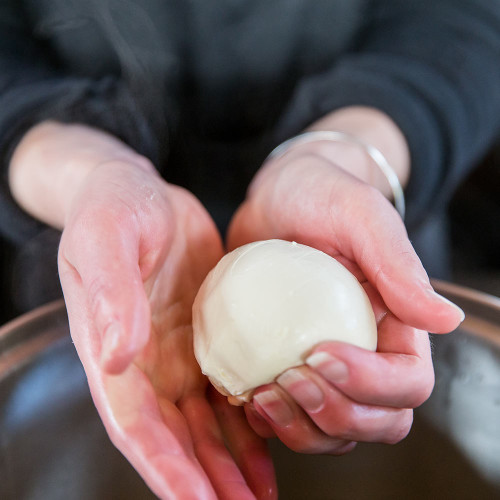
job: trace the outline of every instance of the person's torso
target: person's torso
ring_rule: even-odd
[[[338,56],[354,46],[363,24],[367,0],[23,0],[35,35],[46,41],[64,72],[94,78],[115,75],[123,77],[147,114],[167,114],[169,150],[168,164],[158,166],[168,180],[188,188],[197,195],[224,227],[230,214],[243,198],[249,182],[267,153],[272,129],[301,79],[330,69]]]
[[[216,137],[247,136],[265,129],[278,116],[299,78],[326,70],[340,53],[350,47],[361,25],[364,0],[55,0],[25,0],[26,8],[36,36],[46,39],[63,67],[75,74],[98,77],[111,73],[123,75],[134,91],[160,100],[164,92],[173,94],[182,108],[177,112],[194,114],[201,134]],[[156,86],[157,92],[146,91],[152,85]]]

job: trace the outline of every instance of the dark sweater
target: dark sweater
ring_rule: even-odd
[[[0,152],[5,175],[10,153],[29,126],[46,119],[85,123],[111,132],[153,160],[166,179],[192,189],[224,227],[231,212],[244,197],[246,186],[271,148],[330,111],[353,104],[377,107],[391,116],[407,137],[411,153],[411,178],[407,190],[407,226],[411,232],[445,205],[459,182],[487,150],[500,130],[500,2],[496,0],[190,0],[0,0]],[[25,214],[12,201],[4,174],[0,195],[0,234],[17,245],[25,245],[44,228]]]

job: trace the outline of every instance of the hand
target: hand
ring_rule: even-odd
[[[229,407],[225,399],[207,389],[207,380],[201,373],[193,354],[191,322],[191,309],[195,294],[205,276],[223,254],[220,238],[211,219],[195,198],[183,189],[165,183],[152,170],[124,161],[108,161],[91,170],[69,207],[59,251],[59,268],[74,342],[85,369],[93,399],[111,439],[160,498],[204,499],[225,498],[274,498],[276,494],[273,469],[265,444],[250,428],[240,408]]]
[[[298,241],[324,251],[338,260],[352,272],[364,286],[372,302],[378,325],[378,346],[376,354],[339,342],[326,343],[315,348],[304,366],[285,372],[272,384],[258,389],[251,404],[246,405],[246,413],[253,428],[262,436],[276,435],[292,449],[303,452],[342,454],[352,449],[356,441],[397,442],[409,432],[412,420],[412,409],[424,402],[431,393],[434,379],[427,331],[442,333],[453,330],[463,320],[461,310],[433,292],[426,274],[408,239],[404,226],[397,212],[378,190],[356,178],[310,148],[294,151],[266,164],[253,182],[247,198],[234,217],[228,233],[229,248],[233,248],[252,241],[274,238]]]

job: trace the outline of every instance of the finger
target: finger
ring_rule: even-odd
[[[337,342],[325,343],[317,347],[305,362],[325,379],[353,400],[365,404],[398,408],[415,408],[423,403],[431,394],[434,383],[434,378],[429,341],[427,333],[401,324],[399,320],[390,314],[379,324],[379,352],[371,352],[348,344]]]
[[[205,499],[213,500],[217,498],[208,478],[195,455],[191,439],[190,431],[182,414],[171,402],[164,400],[159,404],[148,379],[136,365],[132,364],[119,376],[106,375],[96,366],[86,370],[93,398],[102,420],[111,439],[115,445],[126,457],[156,495],[161,499],[184,498],[191,500]],[[127,397],[133,392],[134,398]]]
[[[231,500],[235,498],[251,500],[255,498],[244,477],[224,443],[223,436],[211,406],[203,395],[195,395],[181,399],[179,407],[188,423],[194,445],[196,455],[203,468],[210,479],[219,499]]]
[[[110,223],[105,216],[89,231],[73,231],[64,233],[59,254],[59,262],[64,274],[68,268],[72,269],[73,280],[79,280],[86,296],[86,304],[91,320],[95,326],[98,337],[102,340],[100,357],[103,368],[110,373],[119,373],[125,369],[134,357],[146,344],[149,337],[150,311],[141,276],[138,252],[139,244],[134,234],[129,234],[125,227]]]
[[[369,299],[374,315],[378,330],[380,324],[389,312],[387,307],[379,293],[372,284],[365,279],[361,284],[367,295]]]
[[[349,398],[308,367],[303,366],[288,370],[278,377],[277,382],[309,416],[312,421],[327,435],[347,440],[369,442],[376,442],[392,444],[398,442],[408,434],[412,423],[412,410],[359,404]]]
[[[215,391],[210,391],[210,401],[213,406],[227,444],[232,455],[251,489],[257,498],[264,500],[277,498],[277,488],[273,463],[268,450],[266,441],[256,435],[250,427],[245,417],[245,413],[241,407],[232,406],[227,402],[227,398]]]
[[[370,282],[376,286],[390,310],[404,322],[417,328],[435,333],[445,333],[453,330],[463,321],[464,313],[460,308],[435,292],[432,287],[425,271],[409,240],[405,227],[395,210],[377,190],[365,185],[358,185],[358,196],[345,201],[348,211],[356,217],[356,222],[353,226],[353,217],[349,218],[350,222],[349,227],[342,226],[342,235],[351,247],[343,250],[350,253]]]
[[[274,431],[263,417],[258,413],[253,404],[253,401],[244,405],[244,408],[248,423],[257,434],[261,437],[267,439],[276,437]]]
[[[356,444],[350,441],[327,435],[313,423],[309,417],[278,384],[272,384],[261,388],[254,395],[253,402],[256,409],[273,429],[280,440],[292,450],[303,453],[319,453],[340,455],[352,450]]]
[[[226,246],[228,251],[232,251],[238,247],[251,242],[280,236],[272,232],[261,216],[254,208],[252,202],[244,201],[231,218],[227,232],[226,241]]]

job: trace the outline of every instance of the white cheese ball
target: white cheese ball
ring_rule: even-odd
[[[323,252],[301,244],[279,240],[267,240],[245,245],[224,256],[207,277],[201,287],[193,305],[194,352],[202,371],[219,391],[230,397],[230,401],[235,404],[250,400],[254,389],[261,385],[271,382],[286,369],[303,364],[305,358],[314,346],[325,341],[342,341],[371,350],[376,350],[377,330],[373,310],[364,290],[356,278],[341,264]]]

